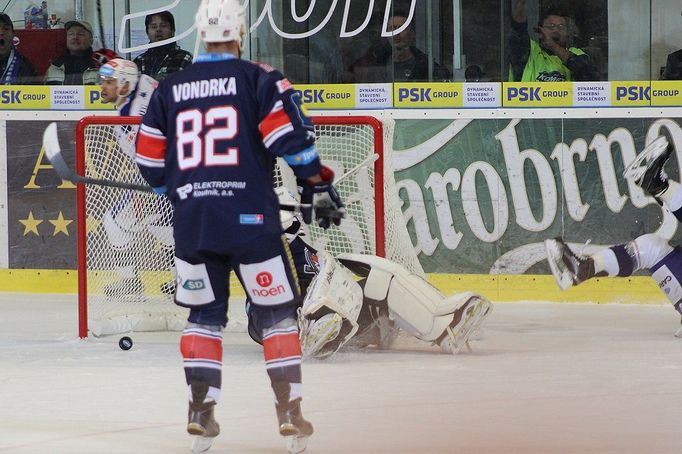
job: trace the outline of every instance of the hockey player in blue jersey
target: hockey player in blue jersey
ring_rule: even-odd
[[[588,256],[575,252],[561,238],[545,240],[545,245],[550,268],[560,288],[564,290],[594,277],[607,276],[616,276],[627,277],[640,270],[649,271],[677,311],[682,313],[682,247],[670,245],[667,240],[655,234],[645,234],[625,243],[611,246]],[[624,176],[638,185],[649,195],[655,198],[659,204],[666,205],[678,221],[682,222],[682,187],[678,182],[668,179],[663,167],[674,151],[664,136],[660,136],[647,146],[625,170]],[[682,327],[675,335],[682,338]]]
[[[195,437],[193,451],[206,450],[220,431],[214,416],[214,408],[220,397],[222,362],[222,329],[227,324],[228,276],[233,270],[253,303],[255,324],[262,334],[266,368],[274,394],[280,434],[286,437],[288,451],[301,452],[313,426],[303,418],[300,405],[302,397],[301,358],[296,312],[301,295],[287,243],[281,234],[278,200],[272,185],[275,160],[280,155],[294,171],[301,193],[301,209],[305,223],[315,220],[324,227],[339,223],[344,215],[343,205],[333,185],[333,173],[321,165],[315,145],[314,129],[289,81],[273,68],[240,59],[242,40],[246,32],[244,12],[237,0],[202,0],[196,15],[197,31],[207,50],[192,65],[162,81],[153,95],[138,135],[136,160],[145,179],[158,192],[167,194],[174,208],[173,226],[176,251],[177,283],[176,304],[190,308],[187,327],[181,337],[180,344],[190,398],[187,431]]]

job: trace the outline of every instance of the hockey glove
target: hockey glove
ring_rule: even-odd
[[[337,226],[341,224],[341,219],[345,217],[345,209],[342,201],[336,189],[332,183],[335,174],[328,168],[323,166],[320,175],[323,181],[316,183],[310,183],[306,180],[302,179],[297,179],[298,190],[300,194],[301,208],[301,212],[304,222],[309,225],[312,221],[313,210],[315,214],[315,219],[321,228],[326,229],[330,227],[332,222]]]

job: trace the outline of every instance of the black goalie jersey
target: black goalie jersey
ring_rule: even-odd
[[[229,54],[209,54],[200,56],[193,65],[163,81],[154,93],[138,135],[136,160],[144,177],[157,192],[166,192],[174,207],[174,233],[177,249],[202,249],[221,251],[250,237],[281,232],[278,201],[272,182],[275,157],[282,156],[299,178],[307,178],[320,172],[320,166],[312,123],[302,110],[299,96],[285,77],[273,68],[239,59]]]

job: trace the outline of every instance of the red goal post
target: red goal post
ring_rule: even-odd
[[[161,290],[173,278],[172,263],[172,238],[169,250],[167,235],[171,207],[157,195],[92,185],[77,185],[77,200],[79,336],[111,334],[130,331],[175,330],[184,326],[187,310],[173,305],[172,297]],[[338,185],[338,189],[347,206],[348,216],[339,228],[335,227],[325,231],[314,226],[308,228],[309,239],[317,247],[323,247],[334,255],[345,252],[375,254],[395,261],[418,273],[423,273],[406,229],[391,163],[392,124],[370,116],[314,116],[317,144],[323,162],[334,170],[337,179],[349,172]],[[144,183],[133,161],[135,135],[141,117],[93,116],[83,118],[78,124],[76,132],[76,172],[80,175],[138,183]],[[275,185],[285,185],[294,193],[293,176],[287,166],[278,166]],[[240,291],[231,283],[231,295]]]

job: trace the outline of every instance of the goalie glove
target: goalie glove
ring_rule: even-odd
[[[345,217],[345,209],[342,201],[336,189],[332,183],[334,176],[333,171],[327,167],[323,166],[320,175],[323,181],[316,183],[311,183],[304,179],[297,179],[298,190],[300,195],[301,209],[303,220],[306,224],[311,224],[313,211],[315,214],[315,219],[321,228],[326,229],[330,227],[332,222],[337,226],[341,224],[341,219]]]

